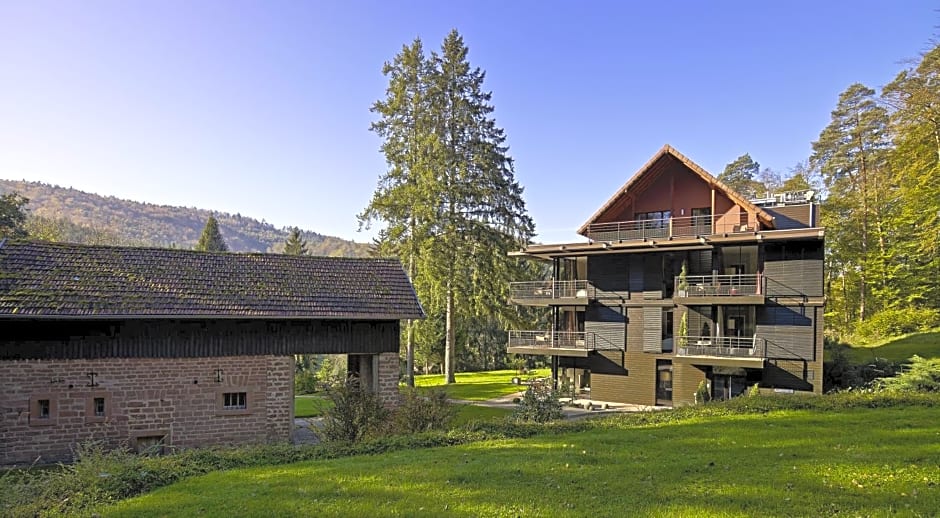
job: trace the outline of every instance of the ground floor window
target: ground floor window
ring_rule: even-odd
[[[227,392],[223,394],[223,410],[240,410],[247,409],[247,392]]]

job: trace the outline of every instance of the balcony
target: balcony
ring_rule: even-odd
[[[689,336],[679,338],[679,345],[676,355],[676,360],[694,364],[759,368],[763,366],[766,353],[766,341],[756,335],[747,337],[717,337]]]
[[[553,331],[534,331],[510,330],[507,352],[515,354],[567,356],[574,357],[587,357],[590,352],[595,350],[595,333],[585,332]]]
[[[585,234],[590,240],[604,242],[614,242],[635,241],[678,238],[692,238],[717,234],[726,234],[754,232],[760,228],[753,222],[728,222],[714,216],[688,216],[659,219],[637,220],[603,223],[596,223],[589,225]]]
[[[528,306],[579,305],[586,305],[595,298],[595,288],[589,281],[580,280],[576,281],[552,281],[514,282],[510,283],[510,302],[514,304]]]
[[[764,304],[767,284],[767,278],[760,274],[736,274],[732,275],[698,275],[688,276],[683,280],[675,276],[675,284],[677,288],[674,298],[677,303],[685,305],[740,304]]]

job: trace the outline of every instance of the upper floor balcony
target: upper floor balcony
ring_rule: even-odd
[[[766,300],[767,286],[767,277],[761,274],[733,274],[731,275],[691,275],[684,278],[676,276],[674,281],[677,288],[674,297],[677,303],[688,305],[737,304],[764,304]]]
[[[549,281],[515,282],[510,283],[510,302],[518,305],[535,306],[586,305],[595,298],[596,290],[591,282],[583,280],[575,281]]]
[[[587,357],[591,352],[601,350],[620,350],[590,332],[577,331],[525,330],[510,330],[507,351],[513,354],[546,355],[578,357]]]
[[[594,241],[609,242],[615,242],[677,238],[692,238],[717,234],[725,234],[754,232],[760,229],[756,222],[747,222],[733,221],[717,216],[697,216],[674,217],[589,224],[585,236]]]
[[[678,338],[679,346],[676,353],[677,359],[681,359],[698,364],[749,367],[762,367],[766,354],[766,340],[756,335],[743,337],[709,336],[686,336]]]

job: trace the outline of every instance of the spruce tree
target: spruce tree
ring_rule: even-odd
[[[471,330],[486,327],[479,323],[490,318],[503,323],[509,316],[504,314],[507,283],[521,271],[507,252],[524,246],[534,233],[533,223],[528,216],[503,131],[492,116],[491,94],[483,89],[484,72],[467,61],[468,50],[459,34],[453,30],[446,38],[439,52],[425,58],[420,40],[406,47],[384,71],[390,80],[385,99],[372,106],[381,118],[371,128],[384,139],[382,147],[388,166],[368,207],[359,216],[363,226],[374,220],[385,223],[377,241],[377,250],[397,255],[407,261],[412,278],[429,318],[415,328],[416,340],[434,341],[443,327],[445,381],[455,382],[457,342],[470,343]]]
[[[194,249],[198,251],[225,252],[229,250],[222,236],[216,219],[210,215],[208,219],[198,242]]]
[[[288,255],[305,255],[308,253],[306,241],[302,239],[301,233],[299,228],[295,227],[294,226],[285,242],[284,253]]]

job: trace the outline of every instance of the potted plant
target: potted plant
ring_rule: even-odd
[[[687,346],[688,338],[688,312],[683,311],[680,319],[678,331],[678,346],[682,348]]]
[[[688,275],[687,261],[683,260],[681,268],[678,279],[678,284],[677,288],[679,297],[688,297],[688,288],[687,273]]]

